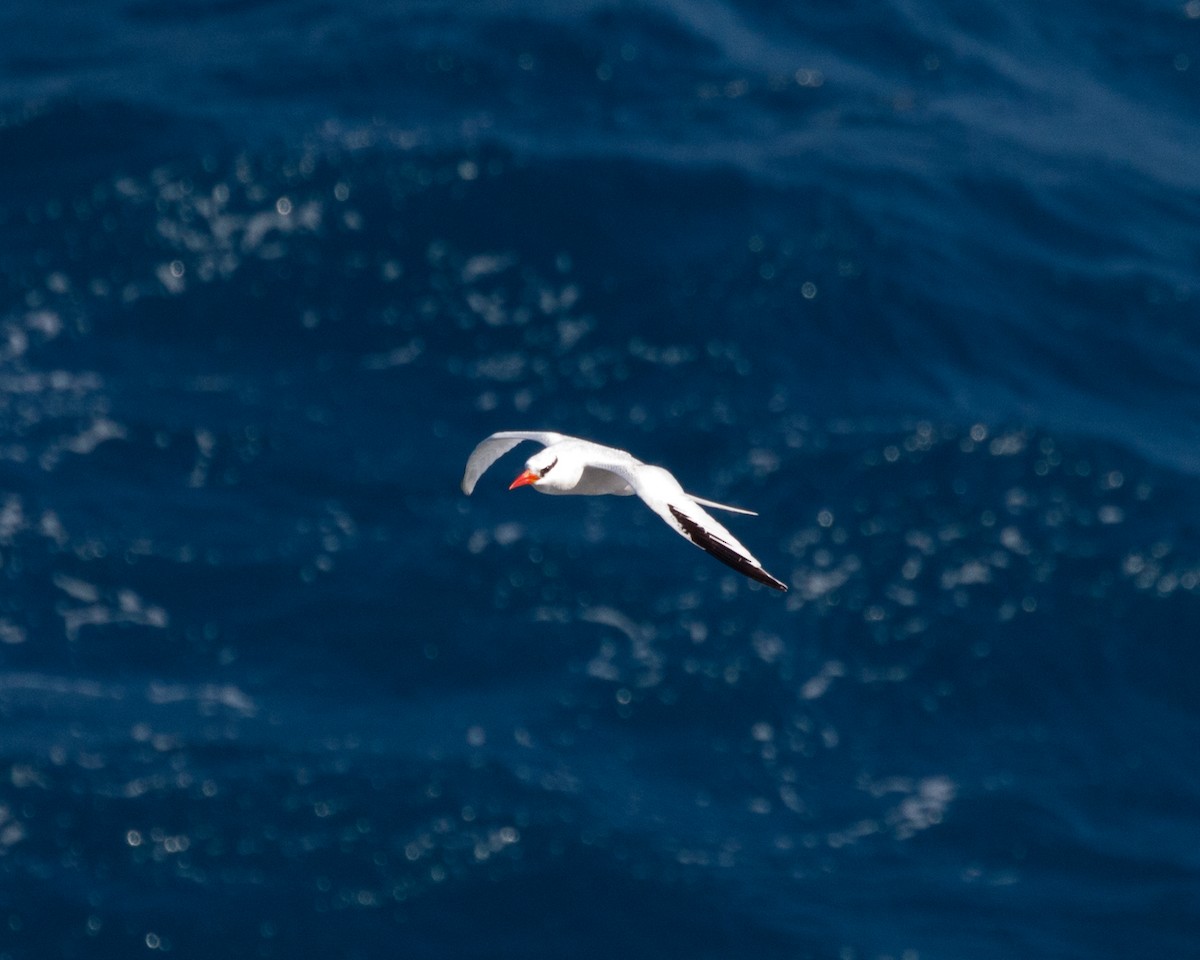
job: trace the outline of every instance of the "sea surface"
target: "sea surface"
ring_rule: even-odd
[[[834,960],[1113,960],[1200,955],[1200,0],[771,2],[739,0],[397,2],[284,0],[8,0],[0,11],[0,958],[814,958]],[[473,445],[503,429],[554,429],[619,447],[672,470],[690,492],[759,511],[726,522],[790,591],[764,589],[694,549],[633,498],[552,498],[506,488],[535,444],[502,458],[467,499],[458,484]]]

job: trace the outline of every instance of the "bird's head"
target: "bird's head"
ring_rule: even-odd
[[[526,460],[526,470],[510,484],[509,490],[526,485],[534,485],[547,489],[573,485],[579,477],[567,477],[568,469],[559,463],[559,456],[548,447]]]

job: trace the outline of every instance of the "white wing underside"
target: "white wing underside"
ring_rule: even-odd
[[[569,438],[556,432],[540,431],[501,431],[493,434],[477,445],[468,460],[461,486],[464,493],[470,495],[482,474],[503,455],[525,440],[530,440],[548,446]]]

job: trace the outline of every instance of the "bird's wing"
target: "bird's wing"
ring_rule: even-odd
[[[689,498],[665,504],[670,517],[663,516],[677,531],[720,561],[742,574],[775,589],[786,592],[787,586],[764,570],[760,562],[727,530],[702,508]]]
[[[700,506],[698,500],[685,492],[671,473],[663,468],[638,463],[632,466],[619,461],[592,463],[594,467],[608,470],[622,477],[645,503],[678,533],[726,565],[748,577],[773,588],[786,592],[787,586],[764,570],[760,562],[721,524]],[[707,505],[729,508],[703,500]]]
[[[548,446],[568,439],[564,434],[547,431],[501,431],[491,435],[477,445],[468,459],[461,486],[464,493],[470,495],[482,474],[499,458],[523,441],[530,440]]]

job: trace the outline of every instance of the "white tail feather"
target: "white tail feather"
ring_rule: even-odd
[[[758,516],[757,512],[751,510],[723,504],[702,498],[689,493],[687,496],[696,503],[707,507],[745,515]]]

